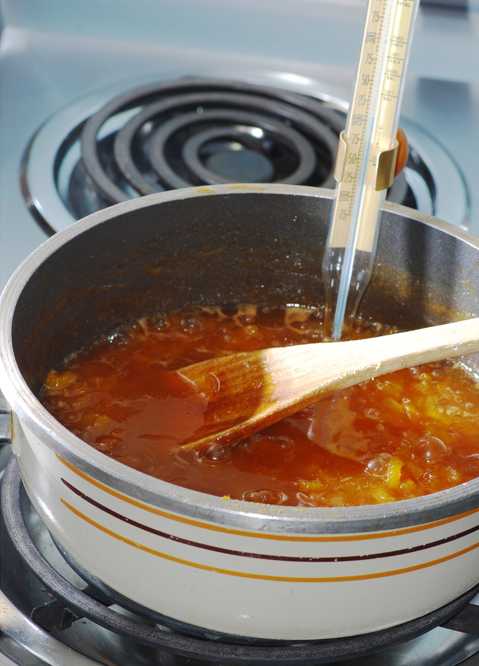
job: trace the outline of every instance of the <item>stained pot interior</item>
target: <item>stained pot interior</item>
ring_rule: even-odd
[[[330,217],[331,199],[307,195],[252,192],[235,192],[177,199],[118,213],[114,217],[83,232],[66,243],[44,261],[25,286],[16,307],[13,323],[13,338],[16,356],[21,372],[32,390],[37,393],[49,369],[61,366],[65,357],[87,345],[99,335],[111,329],[116,322],[179,308],[185,305],[242,302],[316,305],[322,303],[324,292],[321,276],[321,260]],[[361,305],[361,315],[406,329],[479,314],[479,302],[473,284],[479,284],[479,249],[456,235],[410,218],[407,209],[396,207],[384,212],[374,276]]]

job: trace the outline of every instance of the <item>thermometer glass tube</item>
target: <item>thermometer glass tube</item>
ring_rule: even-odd
[[[411,44],[411,38],[419,0],[369,0],[368,5],[353,95],[345,130],[341,135],[335,172],[337,184],[328,237],[323,262],[323,275],[326,293],[326,309],[325,318],[326,334],[336,340],[352,325],[360,300],[370,280],[374,264],[381,212],[387,189],[393,181],[397,150],[396,136],[407,63]]]

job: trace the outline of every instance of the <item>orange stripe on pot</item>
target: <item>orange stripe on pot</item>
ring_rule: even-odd
[[[170,513],[139,501],[121,493],[98,481],[72,465],[57,454],[58,460],[79,477],[96,487],[114,497],[131,505],[164,518],[203,529],[247,537],[282,541],[313,542],[342,542],[366,540],[403,535],[430,529],[456,521],[479,512],[479,507],[460,514],[432,522],[415,526],[388,531],[343,535],[302,536],[293,534],[289,535],[273,534],[240,530],[221,526],[192,519]]]
[[[83,500],[116,519],[124,522],[132,526],[161,538],[177,542],[191,547],[204,549],[228,555],[278,561],[317,563],[362,561],[399,556],[437,547],[465,537],[479,530],[479,525],[475,525],[462,532],[448,536],[438,540],[392,551],[370,553],[366,554],[342,556],[316,557],[308,556],[304,557],[279,555],[234,550],[207,543],[198,542],[156,529],[150,525],[140,522],[117,512],[85,494],[65,479],[61,478],[65,486]]]
[[[275,576],[236,571],[201,564],[172,556],[139,543],[114,532],[85,515],[72,506],[66,500],[61,499],[62,503],[76,516],[102,532],[115,539],[140,550],[160,558],[186,566],[230,576],[279,582],[306,583],[329,583],[346,582],[375,579],[410,573],[449,561],[467,553],[479,547],[479,542],[462,550],[435,560],[409,567],[388,571],[362,575],[321,577],[293,577]]]

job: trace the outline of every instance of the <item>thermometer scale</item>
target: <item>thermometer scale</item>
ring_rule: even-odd
[[[396,137],[402,96],[414,22],[420,0],[369,0],[364,29],[353,96],[345,129],[341,134],[335,171],[337,185],[328,238],[323,263],[323,275],[326,291],[325,325],[328,334],[335,340],[340,339],[342,332],[352,325],[359,303],[371,276],[376,250],[381,210],[387,189],[393,182],[398,144]]]

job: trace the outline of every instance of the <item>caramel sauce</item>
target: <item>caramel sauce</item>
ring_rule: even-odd
[[[174,484],[215,495],[256,502],[301,506],[347,506],[382,503],[430,494],[459,484],[479,476],[479,392],[475,380],[458,365],[451,362],[434,363],[393,373],[341,391],[230,447],[214,442],[195,452],[183,449],[180,442],[201,425],[207,404],[205,397],[175,371],[182,367],[220,355],[272,347],[323,341],[322,317],[318,311],[296,307],[279,308],[244,306],[192,309],[121,325],[99,342],[68,360],[62,370],[49,373],[40,395],[44,406],[67,428],[94,448],[129,466]],[[350,335],[351,339],[396,332],[377,325],[359,325]]]

